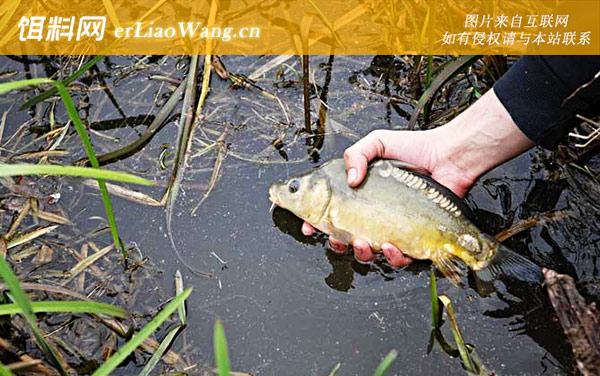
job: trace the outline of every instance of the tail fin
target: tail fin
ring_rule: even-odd
[[[541,271],[541,267],[519,254],[513,251],[504,245],[500,245],[500,248],[492,260],[490,260],[487,266],[479,271],[475,271],[476,276],[483,281],[489,282],[501,276],[505,276],[527,282],[536,283],[541,283],[544,279]]]

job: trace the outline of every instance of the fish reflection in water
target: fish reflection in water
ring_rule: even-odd
[[[332,268],[331,273],[324,279],[327,286],[337,291],[348,292],[354,287],[353,283],[356,274],[365,276],[370,272],[374,272],[378,273],[386,280],[394,279],[391,274],[394,270],[382,262],[377,262],[373,264],[362,264],[355,259],[352,254],[339,254],[327,249],[326,256]],[[326,248],[327,241],[327,237],[321,233],[311,236],[306,236],[301,232],[302,220],[287,210],[279,207],[275,207],[272,214],[272,218],[274,223],[280,231],[291,236],[299,242],[309,245],[321,245]]]
[[[326,256],[332,268],[331,273],[324,279],[327,286],[337,291],[348,292],[355,287],[353,283],[356,275],[365,276],[371,273],[378,273],[384,281],[389,281],[395,278],[396,269],[391,267],[382,259],[370,264],[364,264],[357,261],[351,253],[340,254],[326,248]],[[275,207],[272,213],[272,219],[277,228],[282,232],[293,237],[298,242],[309,245],[320,245],[327,248],[327,236],[321,233],[318,233],[312,236],[306,236],[301,232],[302,220],[289,211],[279,207]],[[430,262],[415,262],[407,267],[403,268],[401,272],[417,274],[423,271],[429,267]]]

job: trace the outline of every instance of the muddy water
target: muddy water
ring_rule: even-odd
[[[436,344],[428,354],[430,331],[429,264],[421,262],[403,270],[392,270],[384,264],[361,265],[350,256],[338,256],[329,251],[322,237],[305,237],[299,232],[300,220],[281,208],[270,213],[266,190],[271,183],[341,155],[346,147],[375,128],[404,128],[412,108],[409,74],[413,58],[365,57],[335,57],[327,93],[328,119],[323,140],[308,139],[297,130],[303,128],[302,101],[297,62],[293,59],[262,76],[256,84],[280,98],[285,110],[275,101],[253,89],[233,89],[214,75],[205,113],[204,131],[197,132],[192,154],[203,149],[199,141],[212,142],[227,128],[226,142],[232,154],[226,157],[220,180],[194,216],[189,213],[205,193],[217,153],[211,152],[192,158],[173,217],[174,242],[186,263],[179,262],[166,235],[165,211],[114,198],[118,222],[125,240],[133,243],[164,270],[164,285],[170,288],[175,270],[182,270],[186,284],[195,288],[188,301],[189,325],[186,334],[200,361],[212,362],[212,326],[217,316],[224,322],[234,369],[259,375],[326,375],[340,361],[340,375],[371,375],[382,357],[393,348],[400,352],[390,375],[465,374],[458,359],[447,356]],[[573,275],[593,296],[599,265],[600,217],[594,200],[598,182],[572,166],[561,164],[556,155],[536,149],[488,173],[475,186],[466,200],[477,214],[477,224],[492,235],[518,221],[554,210],[569,210],[567,219],[534,227],[506,241],[509,246],[542,265]],[[570,352],[543,291],[511,281],[497,281],[487,294],[476,293],[474,286],[459,289],[440,277],[437,289],[451,298],[466,340],[473,345],[486,367],[502,375],[570,373]],[[147,79],[153,73],[181,79],[185,72],[185,59],[155,57],[145,60],[134,69],[135,58],[111,57],[98,65],[115,101],[102,90],[73,92],[79,104],[91,103],[84,112],[88,123],[155,113],[168,94],[167,83]],[[170,172],[161,170],[158,161],[162,148],[175,146],[177,130],[174,118],[143,151],[112,166],[166,183]],[[98,193],[71,182],[61,201],[83,229],[90,225],[94,216],[104,214]],[[91,135],[97,150],[110,151],[135,139],[143,127],[124,126]],[[32,117],[48,119],[48,103],[36,112],[15,114],[14,104],[27,96],[20,94],[1,101],[1,109],[15,115],[4,136]],[[19,71],[18,79],[26,67],[36,76],[46,76],[58,62],[21,62],[2,57],[0,68]],[[313,57],[311,63],[317,88],[313,88],[312,110],[316,113],[328,70],[327,57]],[[268,57],[224,57],[229,71],[248,75],[268,61]],[[195,277],[186,270],[186,265],[215,274],[214,280]],[[465,81],[450,87],[449,98],[460,98]],[[81,82],[83,87],[98,88],[98,77]],[[164,186],[144,191],[160,199]],[[278,150],[270,144],[284,133],[282,149]],[[594,172],[600,165],[597,158],[586,162]],[[62,110],[57,106],[57,122],[67,122]],[[82,155],[77,152],[69,158],[75,160]],[[319,152],[312,150],[322,142]],[[71,138],[73,151],[77,140]]]

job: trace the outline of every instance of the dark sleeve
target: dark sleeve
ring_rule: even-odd
[[[600,72],[600,56],[524,56],[516,62],[510,70],[495,83],[494,90],[497,96],[523,133],[534,142],[546,148],[553,149],[573,127],[577,125],[576,114],[591,116],[600,115],[600,77],[593,78]],[[586,86],[578,90],[582,85]]]

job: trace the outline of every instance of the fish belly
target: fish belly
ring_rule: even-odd
[[[324,222],[321,226],[323,231],[348,244],[355,239],[363,239],[369,242],[374,251],[379,251],[383,243],[390,243],[402,250],[408,256],[418,259],[429,259],[431,250],[438,247],[443,240],[441,232],[432,223],[421,218],[415,213],[403,213],[398,208],[394,210],[356,197],[352,198],[341,195],[333,195]]]

